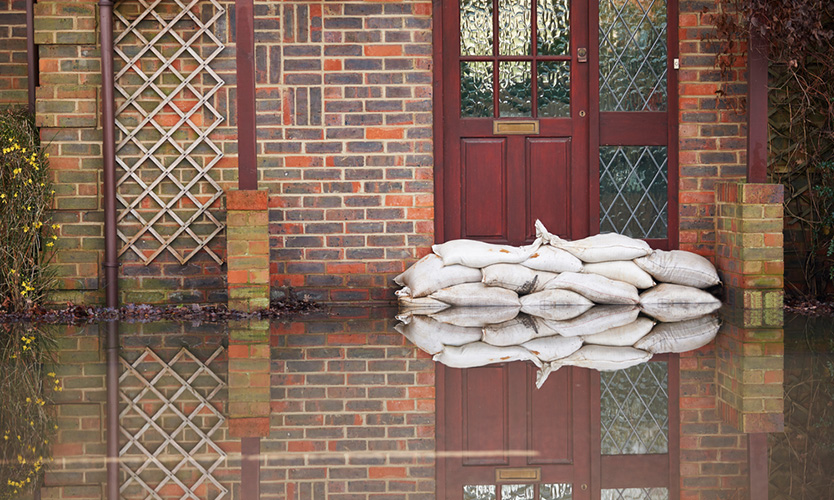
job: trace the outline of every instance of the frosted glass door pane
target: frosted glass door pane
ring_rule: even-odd
[[[494,485],[465,485],[463,488],[464,492],[463,497],[464,500],[495,500],[496,496],[496,489]]]
[[[570,61],[549,61],[537,63],[538,111],[538,117],[570,117]]]
[[[505,485],[507,484],[501,486],[501,500],[534,500],[534,488],[532,484],[522,485]]]
[[[531,0],[499,0],[499,55],[531,55]]]
[[[492,117],[494,108],[493,101],[493,63],[488,61],[474,61],[470,62],[461,62],[461,117]]]
[[[499,117],[530,117],[532,112],[531,62],[511,61],[501,61],[499,68]]]
[[[537,0],[537,47],[538,55],[565,55],[569,53],[570,46],[569,41],[570,34],[569,27],[569,0]]]
[[[554,483],[552,484],[540,484],[539,492],[540,500],[572,500],[572,485],[564,483]]]
[[[460,0],[460,52],[462,56],[477,56],[492,55],[493,31],[493,23],[492,19],[493,5],[492,0]]]

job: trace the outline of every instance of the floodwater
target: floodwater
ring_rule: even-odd
[[[692,351],[654,354],[649,361],[606,372],[564,363],[552,370],[538,389],[542,371],[533,360],[495,363],[461,369],[439,363],[396,331],[395,308],[342,308],[287,320],[203,324],[168,322],[26,327],[9,325],[0,356],[3,373],[0,395],[0,498],[34,498],[30,483],[45,469],[38,498],[107,499],[108,465],[117,478],[121,498],[420,500],[439,498],[475,500],[650,499],[822,499],[834,497],[834,342],[830,318],[783,317],[779,311],[721,311],[721,328],[714,340]],[[54,361],[40,351],[44,336],[55,337]],[[118,442],[108,451],[108,421],[118,422]]]

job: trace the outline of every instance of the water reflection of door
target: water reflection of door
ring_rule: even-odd
[[[438,367],[437,443],[440,454],[438,460],[438,498],[453,500],[573,500],[592,499],[613,500],[662,500],[678,498],[678,428],[678,365],[676,357],[660,356],[651,362],[624,370],[603,373],[577,368],[563,368],[552,374],[541,389],[534,389],[535,369],[528,364],[516,363],[461,370]]]
[[[522,362],[461,370],[440,368],[438,418],[438,443],[447,454],[439,459],[438,475],[439,498],[475,500],[522,499],[562,500],[590,498],[588,488],[591,471],[589,447],[591,425],[590,410],[590,371],[568,368],[553,373],[542,389],[535,390],[535,370]]]

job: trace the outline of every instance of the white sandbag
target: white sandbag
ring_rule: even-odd
[[[450,346],[445,346],[441,352],[434,355],[432,359],[452,368],[466,368],[482,366],[495,363],[500,363],[519,360],[525,360],[533,362],[537,367],[541,367],[542,363],[533,353],[520,346],[499,347],[481,342],[474,342],[460,347]]]
[[[499,263],[519,263],[528,259],[541,245],[541,239],[535,240],[533,244],[520,247],[492,244],[474,240],[459,239],[432,246],[433,252],[441,257],[445,265],[461,264],[473,268],[480,268]]]
[[[706,345],[716,337],[720,327],[720,322],[715,316],[711,315],[686,321],[674,323],[662,323],[657,325],[648,336],[636,343],[634,347],[656,354],[663,353],[679,353],[694,350]]]
[[[720,283],[716,269],[709,260],[695,253],[678,250],[667,251],[655,250],[651,255],[635,259],[636,264],[660,282],[677,284],[699,288],[706,288]]]
[[[576,352],[565,358],[552,362],[552,365],[575,366],[594,369],[601,371],[610,371],[623,369],[646,362],[652,357],[652,353],[632,347],[620,347],[593,345],[585,345]]]
[[[570,253],[585,263],[605,262],[619,260],[630,260],[650,254],[652,250],[645,241],[613,233],[600,234],[573,241],[564,240],[559,237],[548,232],[540,221],[536,221],[537,236],[546,244],[562,249]]]
[[[589,304],[576,305],[530,306],[522,306],[520,311],[533,317],[545,320],[560,321],[566,321],[578,317],[595,306],[588,300]],[[566,290],[563,292],[572,293]]]
[[[536,338],[522,344],[522,347],[526,348],[544,362],[547,362],[566,357],[579,350],[583,344],[581,339],[577,337],[550,336],[548,337]]]
[[[497,325],[488,325],[483,328],[483,332],[482,341],[491,345],[500,346],[520,345],[536,337],[538,329],[535,319],[529,316],[522,314],[511,320]]]
[[[429,254],[418,261],[401,274],[394,278],[395,283],[409,288],[411,297],[423,297],[443,288],[459,284],[482,281],[481,270],[459,265],[444,266],[443,261],[440,257],[434,254]]]
[[[567,289],[580,294],[597,304],[621,304],[630,305],[639,303],[638,291],[635,286],[624,282],[611,280],[602,276],[591,274],[570,273],[566,272],[549,281],[545,286],[550,289]]]
[[[534,270],[518,264],[494,264],[481,269],[483,277],[482,282],[488,286],[505,288],[514,291],[520,295],[522,295],[543,290],[546,283],[558,275],[548,272]]]
[[[586,345],[568,357],[543,364],[537,374],[536,383],[537,388],[541,388],[550,374],[563,366],[574,366],[594,369],[600,371],[610,371],[623,369],[649,361],[653,354],[630,347],[617,347],[594,345]]]
[[[394,328],[416,346],[426,352],[433,355],[442,352],[444,345],[459,346],[480,340],[482,333],[480,328],[467,328],[438,322],[432,318],[420,315],[401,315],[396,318],[402,322]]]
[[[450,307],[448,304],[429,297],[421,297],[415,298],[408,295],[398,296],[398,304],[400,313],[408,312],[412,312],[415,314],[423,314],[427,315],[439,312]]]
[[[585,344],[616,346],[632,346],[650,332],[656,323],[649,318],[639,317],[633,322],[619,327],[612,328],[596,334],[580,337]]]
[[[430,315],[434,319],[441,322],[459,326],[483,328],[485,326],[492,324],[496,324],[511,320],[517,316],[520,308],[516,306],[510,307],[452,307]]]
[[[592,335],[634,322],[637,318],[640,310],[635,306],[595,306],[583,314],[571,320],[563,321],[541,320],[537,322],[540,336],[558,334],[570,337]]]
[[[589,263],[584,266],[583,273],[600,275],[609,279],[631,284],[639,289],[647,289],[656,285],[652,277],[633,262],[634,261],[615,261],[595,263]]]
[[[721,301],[707,292],[693,287],[663,283],[641,294],[640,299],[640,307],[645,313],[662,322],[678,322],[703,316],[713,312],[721,307]]]
[[[488,287],[482,283],[466,283],[445,288],[432,293],[430,297],[455,306],[467,307],[472,306],[521,306],[517,293],[513,291],[496,287]]]
[[[584,296],[569,290],[552,288],[520,297],[521,307],[550,307],[555,306],[578,305],[582,306],[589,305],[593,305],[592,301]]]
[[[543,245],[526,260],[520,264],[531,269],[555,273],[568,272],[581,272],[583,268],[582,262],[577,258],[571,254],[558,248],[546,245]]]

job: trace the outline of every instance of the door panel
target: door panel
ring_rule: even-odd
[[[526,138],[526,167],[528,183],[527,213],[539,218],[553,234],[568,234],[569,229],[567,221],[563,214],[569,213],[570,208],[569,173],[571,138]],[[527,239],[533,239],[535,235],[534,220],[529,219],[524,222]]]
[[[461,236],[465,238],[503,240],[508,239],[507,226],[506,182],[507,172],[506,138],[461,138],[461,181],[463,196],[462,200],[464,220]]]
[[[509,444],[509,428],[508,411],[509,401],[506,390],[508,379],[508,365],[499,365],[468,369],[461,374],[464,391],[460,398],[463,405],[461,428],[465,440],[461,449],[464,453],[462,465],[466,466],[489,465],[505,465],[509,464],[506,452]]]
[[[527,381],[528,405],[527,447],[535,453],[528,458],[527,463],[531,465],[560,464],[568,464],[572,462],[571,419],[573,412],[573,398],[569,396],[571,384],[571,372],[567,370],[560,370],[550,375],[556,376],[539,389],[534,388],[534,380]]]

